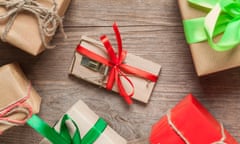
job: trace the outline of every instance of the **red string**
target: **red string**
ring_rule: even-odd
[[[32,107],[29,105],[25,103],[30,97],[31,89],[31,85],[30,83],[27,91],[27,95],[18,101],[10,105],[0,112],[0,120],[7,121],[7,122],[19,125],[25,124],[27,120],[31,117],[33,112],[32,111]],[[17,108],[23,108],[27,110],[29,114],[29,115],[24,118],[21,120],[16,120],[10,119],[6,116],[10,113],[16,109]]]
[[[113,26],[113,30],[114,30],[118,46],[118,55],[116,55],[112,46],[109,40],[105,35],[100,38],[107,52],[109,59],[107,59],[90,51],[86,48],[80,45],[78,45],[76,51],[85,56],[89,57],[89,58],[99,62],[111,68],[109,71],[108,80],[107,79],[106,89],[111,90],[115,82],[116,82],[120,94],[125,100],[128,104],[132,104],[132,100],[131,98],[134,94],[134,85],[130,79],[128,78],[126,74],[132,74],[139,77],[155,82],[156,82],[158,78],[159,77],[153,74],[142,70],[123,63],[124,60],[127,54],[126,50],[122,50],[122,41],[118,27],[116,23],[114,23]],[[122,81],[121,77],[128,81],[128,82],[132,88],[132,91],[129,93],[127,93],[122,83]]]

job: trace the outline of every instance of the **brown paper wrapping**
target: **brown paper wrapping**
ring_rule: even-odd
[[[97,120],[98,120],[99,116],[96,115],[83,101],[79,100],[74,106],[67,111],[67,113],[76,123],[79,129],[82,138],[92,127],[93,127]],[[127,144],[127,141],[113,130],[110,126],[107,126],[106,128],[100,136],[94,143],[95,144]],[[41,144],[51,144],[47,139],[43,139],[40,143]],[[55,128],[58,132],[60,128],[60,124],[61,120],[56,124]],[[69,124],[68,127],[71,127],[69,128],[71,133],[75,132],[71,130],[74,130],[73,126]]]
[[[6,41],[11,44],[19,48],[24,51],[29,53],[35,56],[42,52],[45,49],[42,43],[39,32],[38,27],[38,23],[36,17],[31,14],[27,13],[22,13],[17,16],[9,32],[6,37]],[[69,6],[70,0],[56,0],[57,5],[58,4],[57,9],[59,16],[63,16],[68,6]],[[52,0],[38,0],[38,2],[45,6],[50,8],[52,5]],[[0,34],[1,36],[4,31],[7,21],[0,23]],[[0,15],[4,14],[6,11],[4,8],[0,7]],[[0,1],[4,1],[2,0],[0,0]]]
[[[232,68],[240,66],[240,47],[224,52],[218,52],[214,50],[209,46],[207,41],[205,42],[198,43],[192,44],[190,44],[190,48],[192,55],[196,71],[199,77],[200,76],[201,76]],[[182,16],[183,20],[195,18],[202,17],[206,16],[206,13],[205,13],[200,10],[193,8],[188,4],[187,0],[178,0],[178,2]]]
[[[21,70],[18,64],[14,63],[16,64],[10,64],[0,67],[0,112],[6,108],[8,106],[18,101],[27,95],[28,89],[30,83],[25,76]],[[31,87],[30,98],[25,102],[31,106],[34,114],[38,113],[40,109],[41,98],[33,88],[32,89]],[[19,120],[23,119],[26,115],[19,113],[15,113],[8,117],[11,119]],[[0,131],[2,132],[10,128],[11,126],[0,124]]]
[[[102,87],[106,87],[106,83],[107,77],[106,77],[102,74],[89,69],[84,66],[81,65],[82,55],[77,52],[75,52],[73,60],[70,69],[70,74],[94,84],[98,85]],[[152,82],[142,78],[137,77],[133,75],[128,75],[128,77],[132,82],[134,85],[134,92],[133,99],[146,103],[148,102],[155,85],[155,82]],[[159,75],[161,69],[160,65],[150,61],[134,55],[130,53],[128,53],[124,62],[129,65],[146,71],[151,73],[155,75]],[[84,35],[81,39],[80,43],[82,46],[95,53],[106,58],[107,60],[107,55],[103,46],[99,41],[97,41],[85,36]],[[127,81],[123,81],[123,85],[125,86],[126,90],[127,91],[131,91],[131,87],[128,83]],[[112,90],[118,93],[118,89],[116,84],[115,83]],[[104,82],[101,81],[104,80]]]

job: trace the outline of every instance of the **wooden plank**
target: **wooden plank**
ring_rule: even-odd
[[[239,88],[240,82],[239,68],[200,78],[198,78],[195,72],[189,48],[185,41],[179,12],[176,1],[153,0],[149,1],[135,0],[128,1],[128,0],[117,1],[107,0],[91,0],[85,1],[73,0],[65,18],[65,29],[69,38],[65,41],[58,32],[53,42],[59,44],[56,49],[47,51],[37,57],[31,56],[7,44],[0,43],[0,65],[15,61],[19,62],[27,76],[32,81],[33,85],[42,97],[43,99],[40,116],[52,125],[79,99],[81,99],[88,104],[90,108],[107,121],[111,126],[115,130],[121,135],[132,143],[149,143],[147,141],[152,125],[160,119],[168,109],[172,108],[177,103],[187,94],[191,92],[200,100],[219,121],[223,122],[226,129],[240,142],[240,125],[238,121],[240,118],[240,92]],[[113,21],[117,21],[122,35],[124,48],[131,53],[161,64],[163,68],[156,86],[149,102],[149,104],[145,105],[137,102],[129,108],[117,93],[116,94],[97,87],[91,84],[67,75],[75,47],[78,43],[81,35],[86,35],[98,39],[103,34],[107,34],[111,39],[113,44],[116,44],[111,26]],[[26,144],[37,144],[42,139],[39,135],[27,126],[13,128],[0,137],[0,144],[13,144],[17,143]]]
[[[156,25],[175,26],[179,26],[181,23],[175,23],[175,20],[181,21],[181,17],[180,19],[179,14],[177,2],[173,0],[168,1],[162,0],[153,0],[149,1],[139,0],[123,0],[119,1],[111,0],[90,0],[86,1],[72,0],[71,5],[65,17],[65,26],[83,27],[88,26],[92,27],[97,26],[111,26],[112,21],[117,21],[120,25],[127,26],[133,26],[139,25],[143,26],[150,25],[148,26]]]
[[[76,45],[81,31],[96,38],[103,33],[107,34],[112,33],[110,27],[78,28],[70,28],[66,29],[69,38],[63,42],[61,36],[57,35],[55,41],[58,41],[58,47],[54,50],[47,51],[38,57],[33,57],[20,52],[16,49],[8,48],[6,45],[1,48],[0,55],[4,58],[0,60],[1,64],[10,61],[19,61],[28,77],[31,79],[34,86],[43,98],[42,109],[40,115],[44,119],[51,124],[54,124],[67,109],[79,99],[84,101],[99,115],[106,119],[114,129],[128,140],[141,139],[146,139],[150,131],[151,125],[157,121],[168,109],[172,107],[188,93],[192,91],[216,118],[224,123],[229,132],[239,140],[239,132],[240,126],[238,123],[240,106],[237,104],[240,102],[238,86],[240,85],[239,69],[232,70],[205,77],[199,79],[194,72],[191,56],[183,37],[182,30],[178,28],[166,27],[141,27],[128,27],[120,28],[124,41],[124,48],[133,53],[159,63],[163,65],[163,70],[156,86],[149,104],[145,105],[140,103],[136,103],[129,108],[117,94],[110,92],[78,79],[72,77],[68,77],[67,73],[73,54]],[[12,129],[0,137],[0,141],[4,143],[13,143],[17,142],[26,143],[32,142],[36,144],[41,137],[26,126]],[[26,131],[23,135],[22,131]]]

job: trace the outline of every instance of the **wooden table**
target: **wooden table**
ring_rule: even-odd
[[[132,143],[140,144],[144,144],[148,143],[148,139],[151,128],[151,126],[163,116],[167,110],[171,108],[189,93],[193,93],[209,110],[219,121],[223,122],[226,129],[240,142],[240,91],[239,87],[240,83],[240,69],[238,68],[200,78],[196,75],[189,48],[185,41],[180,14],[176,0],[77,0],[73,0],[66,14],[64,22],[64,27],[69,39],[64,40],[59,32],[52,41],[59,46],[55,49],[46,51],[40,55],[36,57],[31,56],[7,44],[0,43],[0,63],[1,65],[15,61],[19,62],[27,76],[32,82],[36,89],[43,98],[40,116],[47,122],[52,125],[80,98],[89,105],[89,107],[102,117],[120,134]],[[121,97],[114,93],[110,92],[88,83],[68,76],[68,71],[75,47],[78,43],[81,35],[86,35],[98,39],[102,34],[106,34],[112,38],[113,44],[116,44],[111,26],[114,21],[119,24],[124,46],[128,51],[137,55],[161,64],[163,68],[156,86],[150,101],[147,105],[136,102],[130,107],[127,106]],[[0,144],[36,144],[42,139],[39,135],[27,126],[13,128],[4,133],[0,138]]]

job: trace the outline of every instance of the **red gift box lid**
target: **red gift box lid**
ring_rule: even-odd
[[[157,123],[153,126],[150,138],[150,144],[185,144],[184,138],[191,144],[212,144],[221,140],[225,136],[226,137],[224,141],[227,144],[238,144],[236,140],[225,130],[223,134],[223,128],[219,122],[208,112],[206,108],[205,108],[190,94],[186,97],[179,103],[169,112],[171,121],[180,133],[180,135],[169,123],[168,116],[165,116]]]

